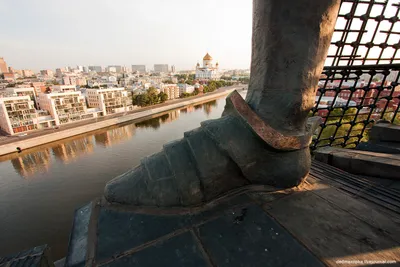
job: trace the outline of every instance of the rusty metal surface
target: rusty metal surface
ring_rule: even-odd
[[[231,103],[238,115],[240,115],[257,135],[268,144],[274,148],[280,150],[284,150],[289,151],[302,149],[307,147],[311,144],[312,132],[312,126],[304,135],[292,136],[288,136],[281,133],[276,130],[269,125],[258,116],[249,106],[237,91],[233,91],[227,98],[227,102],[229,101]],[[316,120],[315,123],[319,123]]]

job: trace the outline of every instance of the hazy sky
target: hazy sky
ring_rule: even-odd
[[[192,69],[208,51],[214,59],[219,61],[221,68],[248,68],[250,64],[251,48],[251,34],[252,0],[246,0],[122,0],[71,0],[67,1],[57,0],[0,0],[0,57],[4,57],[9,66],[19,69],[52,69],[57,67],[83,65],[117,65],[146,64],[149,69],[156,63],[175,65],[177,69]]]

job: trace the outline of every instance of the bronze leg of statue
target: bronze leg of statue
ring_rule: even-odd
[[[109,202],[137,206],[182,207],[198,206],[208,202],[234,189],[255,184],[286,188],[299,185],[308,174],[311,162],[309,146],[314,129],[319,122],[318,118],[307,119],[308,113],[313,106],[318,82],[332,37],[341,0],[253,0],[253,29],[251,75],[246,102],[236,91],[229,95],[222,118],[203,122],[201,127],[186,133],[183,139],[166,144],[163,150],[142,160],[140,165],[109,182],[105,189],[105,197]]]

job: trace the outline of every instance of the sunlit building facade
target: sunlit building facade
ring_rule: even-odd
[[[22,75],[25,77],[32,77],[36,74],[31,70],[27,69],[26,70],[22,70]]]
[[[88,112],[85,98],[80,91],[75,92],[55,92],[47,94],[43,93],[39,95],[39,100],[41,109],[47,110],[55,120],[56,125],[79,121],[81,120],[94,118],[98,116],[100,112]]]
[[[186,93],[190,94],[194,92],[195,88],[193,85],[190,85],[183,83],[179,84],[178,85],[178,86],[180,90],[180,95],[183,95],[181,94]]]
[[[45,90],[46,86],[45,82],[32,82],[31,85],[33,88],[35,92],[35,95],[38,96],[43,90],[44,88]]]
[[[166,93],[168,96],[168,100],[179,98],[180,94],[180,88],[175,84],[164,84],[160,87],[160,91]]]
[[[1,58],[0,56],[0,73],[8,73],[8,69],[7,64],[2,56]]]
[[[54,72],[51,70],[41,70],[40,73],[41,75],[49,77],[53,77],[54,76]]]
[[[140,71],[139,72],[141,73],[145,73],[146,71],[146,66],[144,65],[134,65],[130,66],[132,67],[132,72]]]
[[[53,85],[51,88],[52,91],[55,92],[75,92],[76,90],[76,86],[74,85]]]
[[[27,96],[18,96],[6,97],[0,98],[0,128],[5,132],[11,135],[17,134],[37,129],[37,125],[38,117],[34,104],[30,97],[26,95]]]
[[[169,69],[169,68],[168,64],[154,64],[154,72],[161,73],[168,73]]]
[[[34,101],[35,108],[37,108],[37,104],[36,106],[37,100],[36,95],[36,91],[34,87],[8,87],[10,88],[6,88],[6,92],[14,96],[29,96],[29,98],[33,101]]]
[[[213,58],[207,53],[203,58],[203,64],[202,68],[198,62],[196,66],[196,71],[195,78],[201,80],[215,80],[219,78],[219,74],[218,71],[219,67],[219,63],[217,62],[214,66],[213,62]]]
[[[122,87],[118,88],[93,89],[87,89],[86,92],[89,107],[99,109],[104,115],[122,112],[125,112],[133,110],[132,100],[131,93],[126,90]]]

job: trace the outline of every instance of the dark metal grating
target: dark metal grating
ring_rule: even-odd
[[[400,45],[399,39],[400,35],[399,12],[399,4],[398,0],[391,0],[387,1],[383,0],[363,0],[343,0],[340,9],[330,47],[325,65],[332,66],[374,65],[400,63],[400,52],[398,52]]]
[[[339,146],[353,148],[360,142],[368,140],[368,130],[376,120],[384,119],[396,124],[400,124],[399,106],[400,100],[400,88],[399,84],[400,72],[400,23],[399,14],[400,6],[398,1],[366,0],[343,0],[341,6],[330,48],[323,72],[320,79],[314,107],[309,115],[323,117],[323,122],[315,134],[311,149],[324,146]]]

